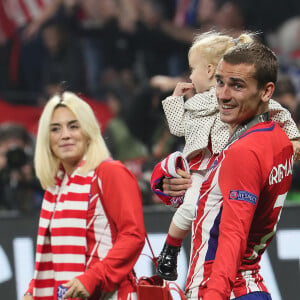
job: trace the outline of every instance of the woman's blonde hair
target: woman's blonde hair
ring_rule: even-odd
[[[207,63],[216,66],[219,62],[227,50],[239,44],[244,43],[249,43],[254,41],[254,33],[248,33],[246,32],[242,34],[237,38],[234,38],[228,35],[219,32],[213,31],[208,31],[210,32],[203,33],[195,36],[194,41],[190,49],[188,54],[189,60],[192,53],[196,53],[200,59],[205,59]]]
[[[67,91],[59,95],[53,96],[47,103],[40,117],[35,150],[34,161],[36,174],[41,183],[42,187],[45,189],[54,185],[56,175],[60,166],[60,160],[52,153],[50,146],[50,125],[53,113],[56,108],[61,106],[66,107],[73,113],[80,124],[83,132],[89,140],[89,143],[87,151],[85,155],[85,162],[80,171],[83,174],[94,169],[104,160],[110,157],[108,149],[101,134],[100,127],[94,113],[89,105],[75,94]]]

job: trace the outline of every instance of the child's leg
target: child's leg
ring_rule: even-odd
[[[192,185],[187,191],[184,198],[184,201],[180,207],[178,208],[173,217],[169,228],[168,235],[174,238],[183,240],[191,229],[191,226],[195,216],[196,202],[198,201],[203,177],[199,173],[194,173],[191,175],[192,181]]]
[[[183,240],[186,236],[190,230],[195,214],[195,206],[197,201],[199,197],[199,193],[202,182],[203,177],[195,172],[191,177],[192,179],[192,186],[188,189],[184,198],[184,202],[177,210],[173,217],[172,221],[170,225],[166,242],[163,249],[158,258],[157,274],[163,278],[167,280],[177,280],[177,257]]]
[[[169,228],[168,235],[169,235],[174,238],[182,240],[186,237],[190,230],[190,228],[186,229],[182,229],[177,226],[176,225],[172,220]]]

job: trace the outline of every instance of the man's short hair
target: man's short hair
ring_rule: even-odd
[[[266,46],[259,42],[250,42],[252,43],[241,44],[228,50],[223,57],[224,61],[228,63],[233,65],[245,63],[244,64],[254,65],[255,70],[254,77],[258,83],[258,88],[262,88],[269,82],[276,83],[278,70],[278,61],[276,56],[272,50]]]

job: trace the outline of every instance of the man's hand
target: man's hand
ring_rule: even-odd
[[[292,140],[291,142],[292,142],[294,153],[294,159],[295,161],[300,159],[300,141],[296,140]]]
[[[183,80],[183,78],[179,77],[175,77],[160,75],[154,75],[150,80],[150,85],[155,88],[157,88],[164,92],[169,92],[173,90],[178,82]]]
[[[63,285],[64,287],[68,287],[68,289],[63,298],[65,299],[70,298],[81,298],[86,299],[91,296],[90,295],[89,293],[83,285],[77,278],[73,278],[73,279]]]
[[[163,192],[173,197],[179,196],[183,195],[186,191],[191,185],[192,181],[191,179],[191,175],[187,173],[187,172],[180,169],[177,169],[177,174],[181,176],[181,178],[164,178],[163,181]]]
[[[22,299],[23,300],[33,300],[33,296],[29,294],[27,294],[23,296]]]

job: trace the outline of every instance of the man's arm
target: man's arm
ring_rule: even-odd
[[[175,161],[177,161],[176,156],[176,152],[171,154],[162,161],[157,164],[154,169],[151,178],[151,188],[154,193],[167,205],[171,205],[178,208],[182,203],[185,192],[191,185],[191,179],[190,174],[186,171],[184,171],[178,167]],[[172,158],[175,154],[176,157],[173,160]]]

